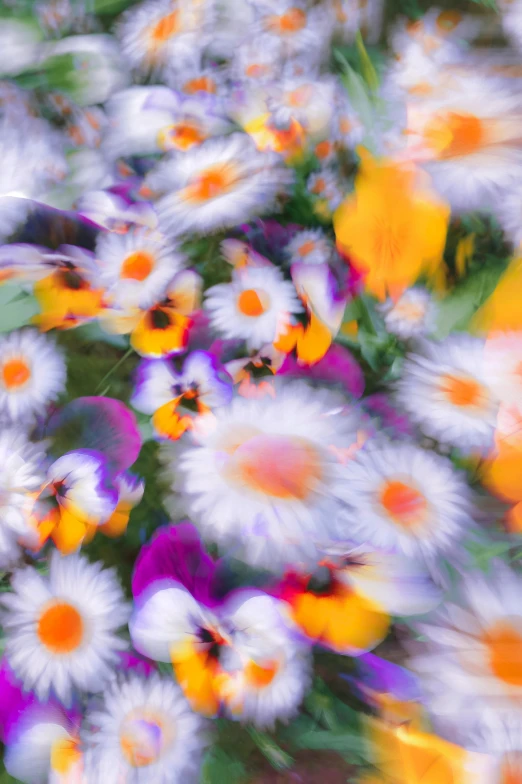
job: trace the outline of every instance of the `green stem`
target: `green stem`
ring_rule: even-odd
[[[134,351],[131,346],[125,353],[118,361],[108,372],[101,380],[95,390],[95,395],[102,388],[104,384],[112,375],[125,361]]]

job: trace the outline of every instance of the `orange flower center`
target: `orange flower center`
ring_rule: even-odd
[[[455,29],[457,25],[461,22],[462,18],[461,14],[459,12],[452,10],[447,10],[440,13],[437,18],[436,24],[438,29],[443,33],[450,32]]]
[[[326,187],[326,183],[324,179],[319,177],[320,178],[317,178],[314,184],[311,188],[311,192],[315,194],[319,194],[323,192],[324,191]]]
[[[500,779],[498,784],[522,784],[522,754],[519,752],[509,752],[504,755],[502,762],[500,773]]]
[[[158,44],[166,42],[171,37],[179,30],[179,11],[174,11],[163,17],[152,27],[150,35],[154,43]]]
[[[217,84],[209,77],[203,76],[192,79],[186,82],[183,88],[183,91],[188,94],[194,94],[198,92],[204,92],[214,94],[217,92]]]
[[[306,24],[306,13],[302,10],[298,8],[291,8],[284,15],[270,17],[268,24],[271,29],[282,34],[292,34],[297,32],[304,28]]]
[[[403,318],[408,321],[416,323],[424,317],[425,313],[425,307],[421,304],[410,302],[400,302],[394,307],[394,312],[399,318]]]
[[[164,148],[169,144],[180,150],[186,150],[197,144],[199,144],[205,139],[205,135],[196,125],[189,123],[180,123],[160,132],[159,141],[161,147]]]
[[[258,78],[262,76],[268,72],[268,66],[254,63],[248,66],[245,70],[245,75],[249,78]]]
[[[313,240],[309,240],[301,245],[298,250],[298,251],[301,256],[305,256],[313,252],[315,248],[316,244]]]
[[[303,85],[298,88],[288,93],[287,99],[290,106],[295,107],[301,107],[306,105],[310,99],[313,91],[309,85]]]
[[[237,168],[230,165],[221,165],[208,168],[196,177],[185,189],[185,197],[188,201],[203,202],[209,201],[222,195],[231,190],[238,177]]]
[[[143,251],[136,251],[124,259],[121,270],[120,276],[124,279],[130,279],[138,281],[144,281],[150,274],[154,267],[154,258],[150,253]]]
[[[39,619],[37,629],[37,634],[42,644],[50,651],[55,654],[67,654],[77,649],[80,645],[84,637],[84,625],[81,615],[75,607],[58,599],[46,607]]]
[[[260,689],[270,685],[278,671],[278,666],[276,662],[269,662],[266,666],[262,666],[250,659],[244,670],[246,681],[253,686]]]
[[[522,633],[507,622],[501,622],[485,633],[484,640],[488,652],[490,667],[495,676],[507,684],[518,687],[522,687]]]
[[[413,526],[423,521],[427,508],[427,502],[425,496],[415,488],[400,481],[396,480],[389,480],[384,483],[379,492],[379,501],[393,521],[406,528]]]
[[[8,390],[16,389],[26,384],[31,376],[31,372],[27,364],[24,360],[17,358],[6,361],[2,368],[2,376],[4,385]]]
[[[332,149],[332,145],[329,141],[325,140],[325,141],[318,143],[315,148],[315,153],[317,158],[322,159],[326,158],[330,153]]]
[[[322,478],[321,460],[313,445],[303,439],[295,437],[262,434],[253,437],[240,445],[234,453],[233,468],[237,482],[265,495],[280,499],[307,499]]]
[[[442,378],[440,386],[443,393],[450,402],[454,405],[461,408],[468,408],[477,407],[485,398],[484,387],[471,377],[447,375]]]
[[[267,296],[265,292],[261,290],[252,289],[242,290],[238,298],[237,303],[239,311],[244,315],[250,317],[258,317],[264,314],[267,308],[265,306],[267,303]]]
[[[450,112],[445,115],[435,117],[426,127],[424,133],[428,145],[437,153],[440,158],[451,158],[470,155],[479,150],[486,140],[486,135],[483,121],[474,115],[461,113]]]
[[[120,732],[120,743],[123,754],[129,763],[136,768],[145,767],[157,761],[161,753],[163,744],[163,735],[162,724],[158,717],[150,715],[141,711],[133,711],[123,721]]]

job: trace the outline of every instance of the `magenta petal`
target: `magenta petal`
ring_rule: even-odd
[[[17,681],[16,677],[10,668],[4,656],[0,669],[0,737],[3,743],[11,732],[24,710],[37,702],[36,697],[30,692],[24,692],[21,682]]]
[[[364,391],[365,383],[363,373],[357,362],[348,349],[338,344],[332,344],[324,357],[312,366],[301,366],[293,355],[287,355],[281,367],[278,371],[278,375],[287,375],[299,378],[306,378],[333,384],[342,385],[349,394],[355,398],[360,398]]]
[[[123,650],[119,655],[121,667],[125,670],[136,670],[147,676],[151,675],[156,669],[154,663],[138,655]]]
[[[106,397],[81,397],[67,404],[49,419],[45,435],[58,439],[63,452],[79,449],[88,449],[100,452],[106,457],[109,472],[114,475],[126,470],[136,461],[141,448],[141,437],[134,414],[120,401]]]
[[[0,739],[7,745],[15,741],[25,722],[32,716],[58,714],[66,718],[70,726],[78,726],[81,719],[81,711],[77,703],[67,708],[57,700],[52,698],[42,703],[31,691],[24,691],[22,683],[18,681],[4,656],[0,666]]]
[[[155,582],[163,580],[175,580],[184,586],[198,602],[208,605],[214,605],[217,601],[214,583],[216,564],[204,550],[196,529],[191,523],[180,523],[182,524],[165,526],[159,529],[148,544],[142,547],[136,562],[132,582],[132,591],[136,599]]]

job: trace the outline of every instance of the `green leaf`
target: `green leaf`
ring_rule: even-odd
[[[465,280],[462,285],[457,287],[438,304],[437,321],[435,335],[440,339],[448,336],[451,332],[466,329],[477,310],[485,301],[494,289],[497,282],[505,267],[505,264],[498,264],[493,267],[486,267],[476,271]]]
[[[364,44],[360,31],[358,31],[356,35],[356,45],[361,63],[362,74],[371,91],[377,91],[379,84],[379,79],[377,73]]]
[[[280,748],[276,743],[273,738],[266,733],[261,732],[252,727],[248,727],[248,732],[261,752],[275,769],[280,770],[289,769],[293,763],[292,757]]]
[[[224,750],[214,745],[206,755],[203,764],[201,780],[202,784],[232,784],[236,784],[244,780],[246,776],[246,771],[242,762],[229,756]]]
[[[355,72],[346,59],[338,50],[334,50],[334,56],[342,66],[343,72],[340,78],[349,96],[353,107],[358,114],[366,132],[366,136],[362,144],[374,153],[374,145],[372,140],[375,124],[374,113],[374,109],[364,81],[359,74]]]
[[[341,728],[334,730],[312,730],[302,733],[296,740],[296,744],[300,749],[319,750],[330,750],[349,757],[351,762],[355,762],[355,756],[361,760],[365,757],[364,751],[365,745],[363,736],[358,732],[354,732],[346,728]]]
[[[93,12],[100,15],[108,15],[117,14],[128,6],[129,4],[128,0],[93,0]]]
[[[0,333],[5,333],[29,324],[34,315],[38,314],[39,308],[35,298],[23,290],[19,285],[13,284],[6,284],[0,288]]]
[[[108,333],[101,329],[100,324],[96,321],[94,321],[76,328],[76,334],[79,339],[85,340],[91,342],[103,342],[118,348],[127,349],[129,345],[128,336]]]
[[[383,348],[383,342],[381,338],[366,331],[360,329],[358,335],[358,343],[363,357],[373,371],[378,371],[382,363],[381,359]]]

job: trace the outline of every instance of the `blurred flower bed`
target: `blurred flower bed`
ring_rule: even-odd
[[[33,784],[231,784],[276,782],[384,784],[522,784],[522,135],[522,0],[433,5],[412,0],[75,0],[3,1],[0,5],[0,383],[0,781]]]

